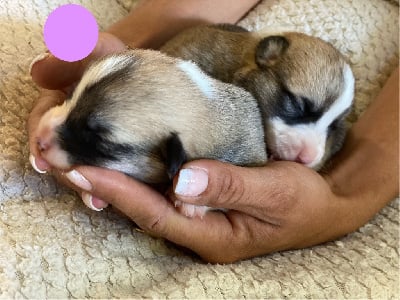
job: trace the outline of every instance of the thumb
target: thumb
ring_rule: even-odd
[[[89,56],[79,61],[73,62],[69,62],[61,60],[52,55],[49,55],[43,59],[32,64],[31,71],[30,70],[33,81],[41,87],[47,89],[61,89],[65,88],[79,80],[89,63],[93,60],[108,54],[122,51],[126,48],[123,42],[113,35],[108,33],[100,33],[96,46]]]
[[[185,164],[182,168],[179,173],[174,179],[173,189],[174,193],[173,197],[182,202],[192,204],[217,208],[233,209],[238,210],[245,211],[249,203],[248,199],[252,197],[252,188],[254,184],[249,183],[249,179],[254,179],[260,181],[259,176],[255,176],[254,171],[260,168],[247,168],[236,166],[218,161],[210,160],[199,160]]]

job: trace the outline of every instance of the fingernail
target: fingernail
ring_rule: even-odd
[[[46,170],[42,170],[38,167],[36,163],[36,158],[32,155],[34,154],[30,154],[29,156],[29,160],[31,164],[31,165],[36,172],[43,174],[47,173],[47,171]]]
[[[109,204],[106,202],[96,197],[92,197],[92,202],[93,206],[97,208],[97,209],[101,209],[101,210],[107,207],[108,207]]]
[[[197,196],[204,192],[208,185],[208,174],[205,169],[195,168],[189,169],[182,169],[179,173],[178,181],[175,188],[175,193],[179,195],[186,196]]]
[[[93,205],[93,197],[90,193],[84,192],[83,191],[81,197],[85,205],[89,208],[95,211],[101,211],[104,209],[102,208],[98,208]]]
[[[92,186],[90,182],[81,174],[77,171],[76,170],[72,170],[66,173],[65,172],[65,176],[75,185],[80,188],[84,190],[89,191],[92,189]]]
[[[31,75],[33,65],[38,62],[45,59],[51,55],[49,52],[44,52],[46,53],[43,53],[35,57],[32,61],[29,66],[29,74]]]

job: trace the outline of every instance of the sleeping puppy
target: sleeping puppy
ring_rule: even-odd
[[[194,61],[209,75],[225,82],[241,86],[250,92],[258,101],[264,120],[266,142],[269,153],[274,159],[296,161],[317,170],[335,153],[340,149],[344,141],[346,129],[345,118],[351,109],[354,91],[354,79],[351,69],[342,56],[333,46],[317,38],[300,33],[290,32],[271,33],[261,32],[249,32],[245,29],[235,25],[221,24],[219,25],[199,26],[187,29],[165,44],[160,51],[172,56]]]
[[[69,99],[45,113],[39,123],[37,131],[37,143],[43,158],[55,168],[66,170],[77,164],[98,166],[118,170],[141,181],[157,187],[167,186],[184,162],[201,158],[210,158],[242,166],[260,166],[265,164],[267,160],[261,114],[256,101],[249,92],[236,86],[218,81],[205,74],[193,63],[170,57],[156,51],[146,50],[132,50],[119,54],[111,55],[95,62],[88,68]]]

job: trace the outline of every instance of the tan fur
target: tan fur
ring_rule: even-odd
[[[289,41],[290,45],[284,55],[280,57],[278,62],[272,67],[281,77],[281,79],[294,94],[301,95],[315,101],[321,106],[330,106],[341,92],[343,87],[342,76],[342,71],[345,64],[345,60],[337,50],[331,45],[318,38],[306,35],[301,33],[290,32],[282,34]]]
[[[260,40],[270,35],[278,34],[285,37],[290,43],[290,47],[271,67],[271,71],[279,75],[281,81],[285,83],[289,89],[295,93],[314,100],[320,105],[330,105],[340,93],[342,85],[341,78],[341,73],[345,63],[344,57],[330,44],[318,38],[295,32],[270,33],[266,32],[232,32],[211,26],[198,26],[186,30],[168,42],[160,50],[172,56],[194,61],[208,74],[225,82],[235,82],[235,76],[243,76],[252,71],[263,72],[256,64],[254,57],[256,47]],[[260,85],[259,89],[266,88]]]
[[[254,38],[251,34],[239,32],[229,33],[229,38],[227,38],[227,32],[219,29],[207,26],[197,26],[186,30],[181,33],[164,45],[160,50],[165,53],[172,56],[194,61],[208,74],[225,82],[233,82],[232,75],[239,69],[245,66],[245,62],[248,56],[254,54],[254,50],[258,42],[258,38]],[[208,47],[212,44],[212,48]]]
[[[246,91],[233,85],[220,82],[204,74],[196,65],[174,58],[169,57],[159,52],[147,50],[133,50],[121,54],[111,55],[93,63],[83,76],[72,97],[61,108],[65,115],[59,123],[52,121],[53,111],[59,111],[60,107],[50,110],[40,126],[38,140],[52,139],[41,143],[50,145],[41,155],[56,167],[58,162],[50,157],[68,156],[62,161],[69,161],[70,167],[74,164],[91,164],[119,170],[140,180],[153,184],[164,183],[168,181],[164,141],[174,133],[179,137],[188,160],[203,158],[217,159],[239,165],[256,166],[265,164],[267,159],[261,115],[255,99]],[[133,149],[119,153],[110,153],[117,158],[96,160],[96,151],[102,146],[124,145]],[[70,150],[64,145],[78,143],[78,148],[90,147],[83,158]],[[96,143],[84,144],[89,136],[94,136]],[[67,141],[63,134],[62,127],[69,128],[66,137],[73,137]],[[100,72],[107,65],[115,66],[107,72]],[[99,126],[105,127],[108,131],[98,130]],[[87,133],[82,140],[81,135],[86,129]],[[50,128],[52,135],[46,135]]]
[[[275,140],[282,135],[276,131],[272,119],[283,115],[290,116],[290,110],[287,114],[283,109],[285,96],[288,91],[301,106],[304,98],[312,104],[312,112],[305,109],[304,116],[315,114],[324,114],[340,98],[345,88],[353,88],[352,83],[345,85],[345,78],[352,79],[345,75],[344,69],[348,67],[345,59],[338,50],[328,43],[318,38],[295,32],[274,31],[250,32],[234,25],[219,24],[219,25],[203,25],[187,29],[169,41],[161,48],[162,52],[172,56],[194,61],[208,74],[222,81],[235,84],[246,89],[257,99],[263,115],[267,145],[276,157],[288,160],[296,159],[296,153],[300,153],[302,145],[313,145],[326,153],[320,153],[315,157],[322,157],[308,165],[320,167],[335,152],[341,147],[344,139],[344,114],[340,120],[337,133],[328,136],[328,123],[324,133],[319,128],[313,141],[306,141],[296,140],[296,132],[289,134],[291,140],[279,141]],[[287,128],[302,122],[301,118],[296,118]],[[343,111],[348,110],[350,101],[343,101]],[[263,52],[265,42],[269,38],[278,40],[268,43]],[[283,149],[273,148],[277,144],[287,145]]]
[[[223,106],[225,102],[221,97],[232,94],[242,99],[244,105],[241,109],[257,116],[256,106],[245,107],[254,100],[248,93],[231,85],[223,84],[210,78],[215,90],[215,98],[211,101],[204,96],[195,83],[188,79],[186,74],[175,67],[177,60],[148,51],[135,50],[133,58],[138,60],[140,71],[136,71],[134,65],[129,78],[125,81],[117,82],[111,86],[105,87],[104,93],[120,103],[111,107],[107,112],[103,112],[116,128],[115,134],[112,138],[119,142],[132,142],[132,132],[135,132],[139,142],[164,138],[169,132],[160,131],[160,128],[169,128],[178,132],[190,156],[197,157],[202,153],[211,153],[216,145],[225,143],[222,137],[226,135],[226,121],[231,122],[230,118],[234,116],[230,111]],[[131,96],[133,86],[135,97],[141,101],[133,101],[123,105],[123,98]],[[229,123],[229,125],[236,127],[240,124]],[[234,135],[235,128],[228,130]],[[135,116],[135,122],[132,122],[132,116]],[[248,134],[260,134],[258,132]]]

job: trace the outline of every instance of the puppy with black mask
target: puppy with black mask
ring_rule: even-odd
[[[133,50],[118,54],[110,55],[93,63],[86,71],[69,99],[45,113],[38,124],[36,140],[42,157],[53,167],[67,171],[74,165],[90,165],[115,169],[144,182],[159,188],[169,185],[173,176],[186,161],[202,158],[214,159],[242,166],[263,166],[267,160],[261,114],[256,101],[250,93],[239,87],[216,80],[208,76],[193,63],[168,56],[156,51],[146,50]]]
[[[354,92],[354,78],[350,67],[340,52],[330,44],[318,38],[295,32],[249,32],[245,29],[236,25],[220,24],[221,25],[199,26],[187,29],[169,41],[162,47],[161,51],[171,56],[193,61],[209,75],[222,81],[240,86],[249,91],[257,100],[263,116],[266,142],[269,153],[274,159],[296,161],[317,170],[335,153],[341,148],[344,141],[346,130],[345,118],[351,109]]]

